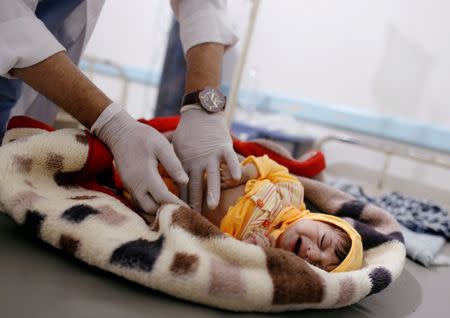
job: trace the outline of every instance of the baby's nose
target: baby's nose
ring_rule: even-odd
[[[309,247],[306,254],[306,257],[309,262],[316,262],[320,261],[321,254],[319,250],[318,249],[313,247]]]

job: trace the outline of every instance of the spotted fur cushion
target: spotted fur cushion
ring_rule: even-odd
[[[157,225],[152,231],[144,220],[111,193],[98,189],[80,176],[80,172],[89,173],[85,168],[90,154],[92,136],[82,130],[66,129],[50,132],[35,128],[17,128],[9,130],[0,149],[0,201],[2,210],[36,237],[89,264],[149,287],[191,301],[234,311],[281,311],[311,308],[332,308],[350,305],[389,286],[400,275],[405,259],[405,249],[398,225],[392,217],[382,209],[356,201],[350,196],[311,179],[301,178],[305,188],[305,198],[324,212],[347,217],[361,234],[364,242],[364,266],[361,270],[345,273],[328,273],[310,265],[293,254],[279,249],[266,249],[243,243],[223,234],[213,225],[191,210],[173,205],[162,206],[157,217]]]

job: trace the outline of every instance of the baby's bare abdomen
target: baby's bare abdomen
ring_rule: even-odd
[[[205,191],[203,203],[202,213],[209,221],[218,226],[220,226],[220,223],[226,214],[230,206],[234,205],[240,197],[244,196],[245,185],[241,185],[236,187],[228,189],[221,190],[221,195],[218,207],[213,210],[209,210],[207,206],[207,197]]]

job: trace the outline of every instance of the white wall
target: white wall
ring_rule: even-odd
[[[97,24],[94,32],[84,54],[93,56],[107,58],[117,63],[145,68],[159,68],[163,57],[167,39],[167,34],[171,17],[171,11],[167,0],[131,0],[127,1],[106,1]]]
[[[106,59],[116,64],[135,67],[144,69],[161,70],[164,57],[167,39],[172,13],[168,1],[162,0],[130,0],[128,1],[106,1],[93,34],[84,53],[87,56]],[[131,82],[128,89],[129,93],[125,107],[135,117],[150,117],[157,97],[157,88],[145,86]],[[119,101],[122,95],[123,83],[116,79],[103,76],[88,74],[94,82],[112,98]]]
[[[342,104],[417,119],[422,118],[443,124],[450,124],[450,91],[444,87],[450,83],[450,2],[443,0],[422,1],[418,0],[376,1],[347,0],[342,1],[283,1],[283,7],[279,1],[263,1],[249,61],[257,66],[261,78],[260,85],[263,90],[269,89],[293,96],[299,96],[336,104]]]
[[[418,0],[375,1],[347,0],[338,1],[328,0],[292,0],[276,1],[264,0],[261,6],[249,57],[243,85],[291,96],[305,98],[333,104],[339,104],[446,125],[450,124],[450,91],[446,87],[450,81],[450,2],[443,0],[422,1]],[[88,55],[106,57],[119,63],[146,68],[160,69],[165,47],[170,18],[170,8],[166,0],[129,0],[126,5],[121,1],[107,1],[97,27],[86,51]],[[248,0],[230,1],[231,13],[236,28],[241,35],[248,10]]]

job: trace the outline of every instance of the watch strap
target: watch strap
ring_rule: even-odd
[[[182,108],[187,105],[198,105],[202,108],[209,113],[215,113],[224,110],[226,105],[226,97],[217,89],[210,87],[205,87],[204,89],[195,91],[184,95],[182,100],[181,107]],[[220,96],[222,105],[218,106],[214,101],[211,102],[215,105],[210,105],[205,99],[209,94]]]
[[[200,104],[199,95],[199,94],[201,91],[202,90],[198,90],[184,95],[182,101],[181,105],[182,107],[186,105],[196,104]]]

